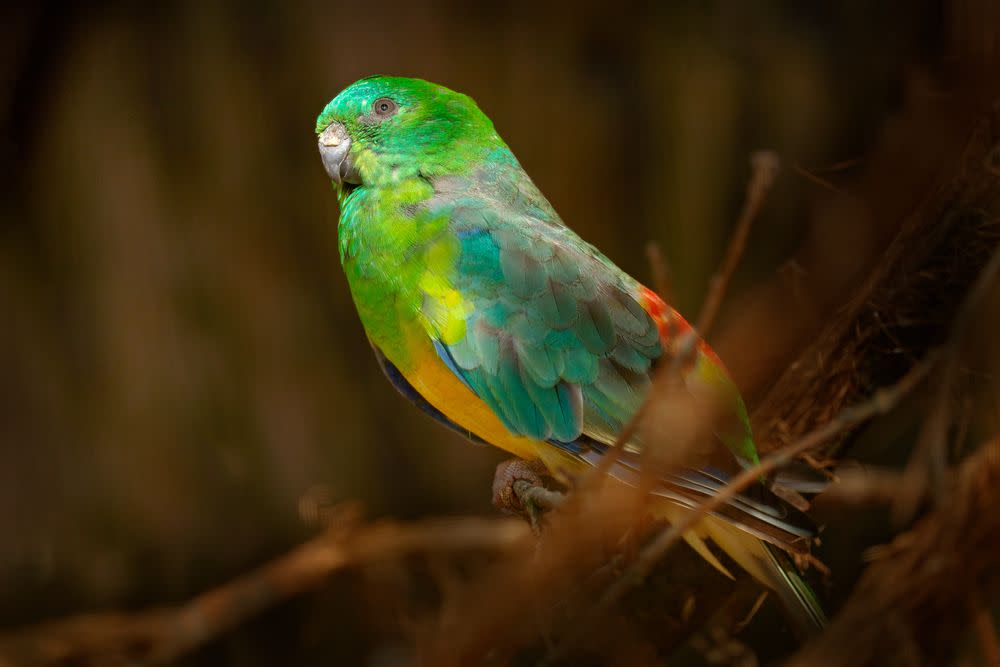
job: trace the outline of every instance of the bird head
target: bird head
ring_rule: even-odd
[[[372,185],[388,185],[419,175],[428,178],[458,172],[477,156],[503,144],[490,121],[470,97],[424,80],[398,77],[372,76],[355,82],[339,93],[324,109],[317,120],[318,146],[325,169],[338,188]]]

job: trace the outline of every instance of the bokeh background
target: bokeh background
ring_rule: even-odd
[[[337,203],[316,154],[313,121],[326,102],[351,81],[373,73],[413,75],[439,82],[474,96],[567,223],[640,279],[651,281],[644,245],[657,240],[670,264],[677,307],[693,317],[741,206],[752,151],[766,147],[778,152],[785,167],[750,241],[718,329],[720,351],[751,398],[767,387],[767,364],[739,352],[748,348],[732,331],[743,301],[778,275],[795,281],[792,256],[804,248],[847,277],[879,234],[878,222],[862,215],[815,216],[813,212],[833,195],[822,179],[850,179],[913,84],[942,59],[943,12],[936,2],[693,1],[665,3],[484,4],[453,1],[354,3],[253,1],[223,3],[39,2],[0,9],[0,189],[0,626],[12,627],[67,613],[174,603],[279,554],[315,531],[301,511],[303,500],[361,499],[374,515],[490,513],[490,484],[499,453],[466,444],[404,403],[384,380],[362,334],[336,256]],[[325,594],[292,601],[190,658],[190,664],[329,664],[370,658],[365,627],[350,607],[351,595],[333,586]]]

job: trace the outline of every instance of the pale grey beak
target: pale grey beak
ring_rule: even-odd
[[[360,180],[353,166],[350,156],[351,140],[344,126],[340,123],[330,123],[318,137],[318,147],[325,168],[329,176],[338,186],[344,183],[360,184]]]

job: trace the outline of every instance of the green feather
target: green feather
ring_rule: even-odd
[[[571,332],[564,332],[574,339],[574,345],[565,347],[561,350],[564,366],[563,378],[568,382],[576,384],[585,385],[592,383],[596,378],[598,367],[598,359],[586,349],[575,335]]]
[[[515,431],[529,437],[540,439],[547,439],[548,431],[539,409],[525,385],[516,358],[510,349],[504,351],[503,357],[499,369],[499,379],[503,394],[502,399],[508,407],[507,412],[511,415]]]
[[[522,368],[526,371],[533,383],[540,387],[551,388],[561,379],[561,356],[550,351],[543,343],[539,345],[516,337],[513,344]]]
[[[577,302],[572,296],[565,285],[554,281],[550,278],[546,289],[533,299],[530,307],[538,312],[542,316],[549,327],[556,329],[563,329],[570,326],[579,313]]]
[[[646,373],[650,368],[651,364],[651,360],[635,348],[630,346],[626,343],[622,342],[615,346],[610,357],[620,366],[636,373]]]
[[[479,362],[479,366],[487,374],[497,374],[500,367],[500,349],[498,332],[480,319],[467,332],[473,349]]]

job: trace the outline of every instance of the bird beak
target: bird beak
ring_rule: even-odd
[[[351,140],[344,126],[340,123],[335,122],[326,127],[318,137],[318,147],[325,169],[332,180],[339,186],[345,183],[360,184],[360,179],[354,167],[350,156]]]

